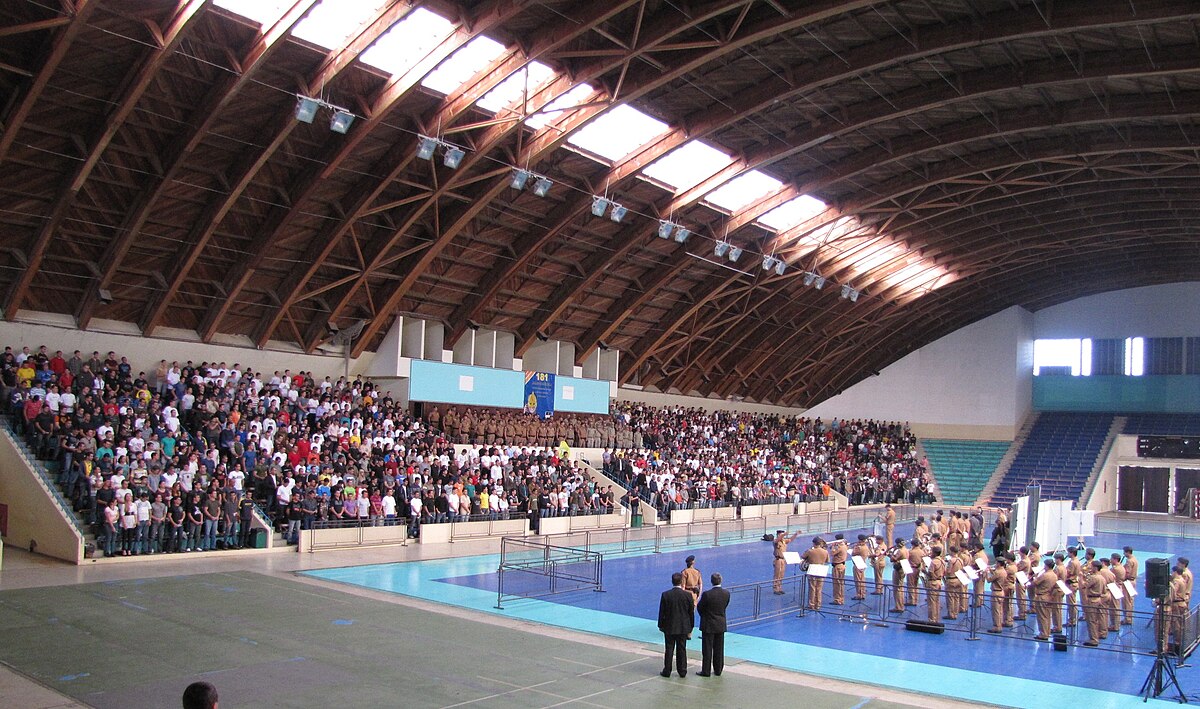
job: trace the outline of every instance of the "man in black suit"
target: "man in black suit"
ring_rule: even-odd
[[[714,572],[711,576],[711,587],[701,595],[697,608],[700,618],[700,629],[702,633],[702,669],[698,676],[706,677],[710,676],[710,672],[718,676],[722,674],[724,662],[724,635],[727,629],[726,609],[730,600],[730,592],[721,587],[722,575]]]
[[[682,574],[677,572],[672,575],[673,587],[661,594],[658,622],[658,627],[664,635],[665,643],[664,670],[659,674],[664,677],[670,677],[672,656],[675,656],[676,668],[680,677],[686,676],[687,670],[686,641],[694,626],[694,603],[692,594],[682,589]]]

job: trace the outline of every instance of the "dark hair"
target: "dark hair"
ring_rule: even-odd
[[[712,586],[717,586],[721,584],[723,579],[722,575],[719,573],[713,573],[710,578]]]
[[[212,709],[217,706],[218,698],[218,693],[214,685],[207,682],[199,681],[191,684],[185,689],[182,698],[182,709]]]
[[[680,586],[682,583],[682,572],[676,572],[672,574],[672,586]]]

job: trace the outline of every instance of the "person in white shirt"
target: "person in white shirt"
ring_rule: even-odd
[[[459,515],[459,496],[451,490],[446,490],[445,495],[449,510],[449,522],[458,521]]]
[[[245,474],[240,468],[236,467],[227,473],[227,476],[233,486],[234,490],[240,493],[243,489],[244,484]]]
[[[397,508],[395,497],[391,494],[386,494],[382,496],[382,509],[384,517],[384,525],[389,526],[394,525]]]

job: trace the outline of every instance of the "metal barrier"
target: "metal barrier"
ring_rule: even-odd
[[[1103,533],[1146,535],[1187,539],[1200,539],[1200,522],[1187,518],[1176,518],[1158,515],[1151,517],[1101,514],[1095,517],[1095,532]]]
[[[388,525],[373,526],[369,522],[351,524],[316,521],[310,529],[301,531],[300,535],[308,539],[301,551],[313,552],[325,550],[363,546],[408,545],[407,527],[401,522]]]
[[[784,577],[780,584],[781,593],[775,593],[773,580],[724,587],[730,592],[730,602],[726,610],[727,624],[731,627],[782,616],[794,614],[797,608],[802,607],[802,588],[805,580],[801,574]]]
[[[497,608],[502,609],[505,598],[536,598],[587,589],[599,592],[603,591],[603,554],[573,547],[553,545],[517,537],[503,537],[501,541],[501,550],[497,576]]]

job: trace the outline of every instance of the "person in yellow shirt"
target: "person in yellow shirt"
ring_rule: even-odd
[[[25,360],[17,370],[17,382],[18,386],[21,386],[32,381],[32,380],[36,374],[31,358]]]

